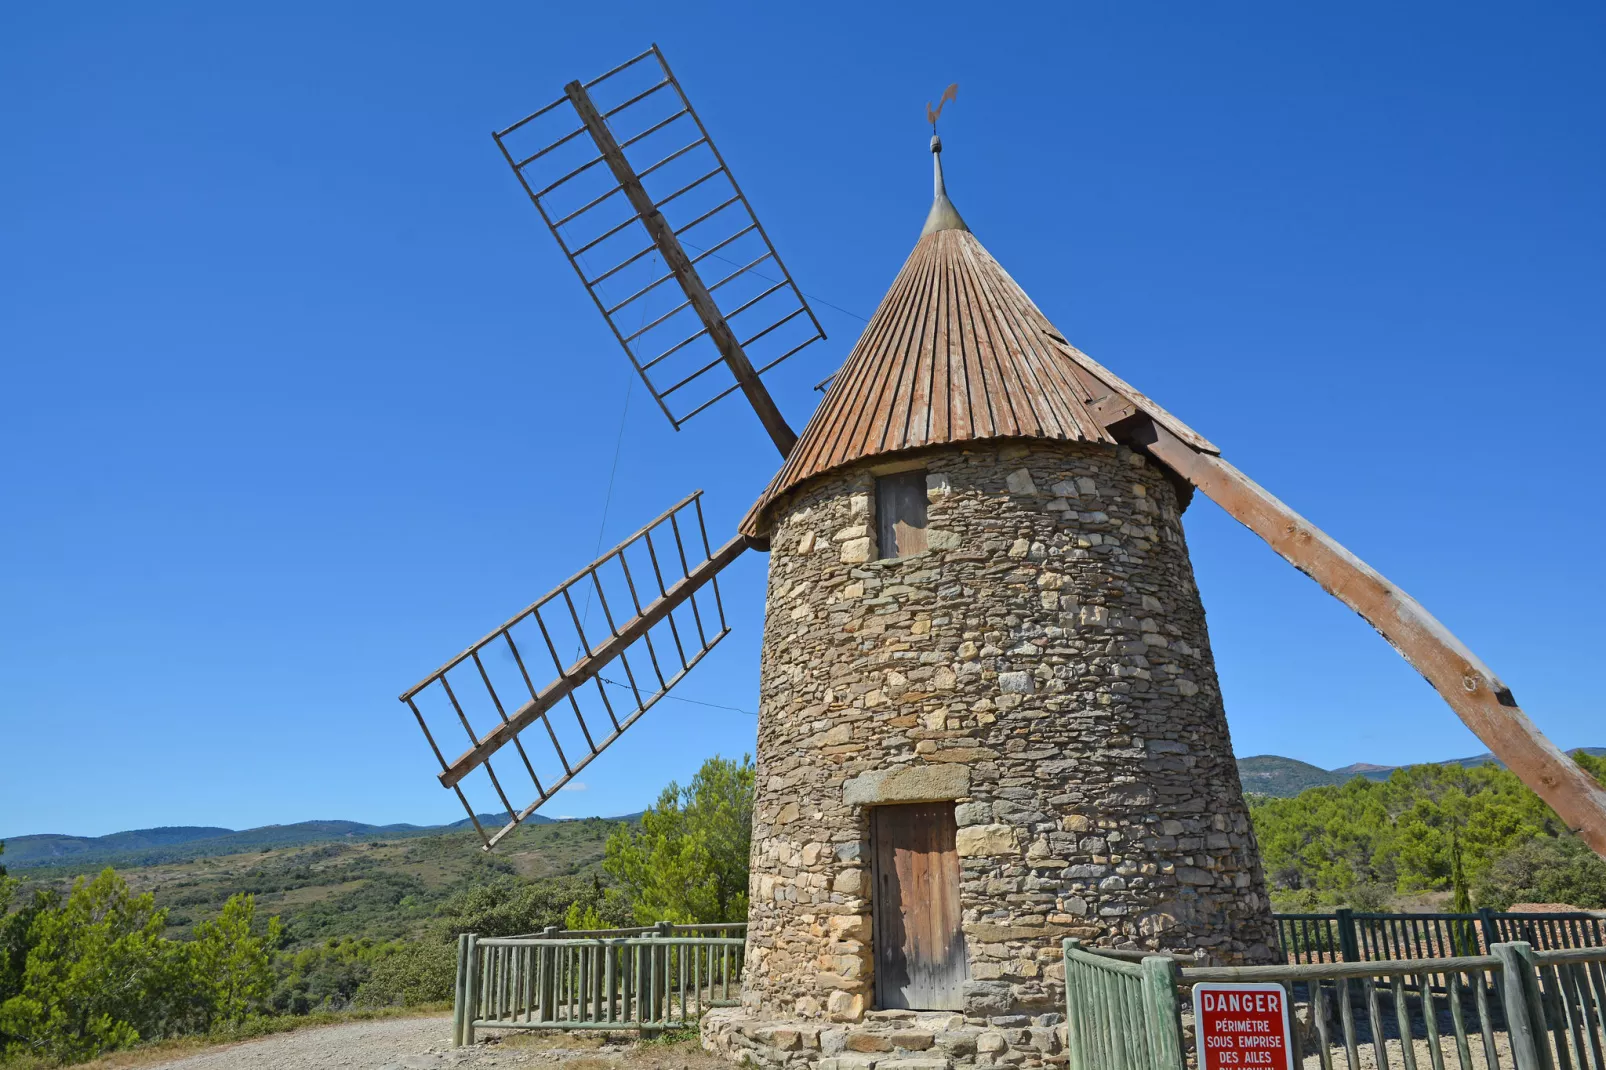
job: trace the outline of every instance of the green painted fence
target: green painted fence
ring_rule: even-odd
[[[664,926],[637,929],[563,933],[553,929],[538,935],[489,938],[464,933],[459,939],[457,981],[454,996],[453,1044],[473,1044],[476,1029],[599,1029],[655,1031],[695,1023],[708,1008],[739,1003],[745,936],[729,934],[746,927],[725,925]]]
[[[1484,954],[1497,943],[1522,941],[1540,950],[1606,946],[1606,915],[1584,912],[1550,913],[1516,913],[1481,910],[1475,913],[1367,913],[1341,909],[1329,914],[1275,914],[1282,949],[1289,963],[1355,962]]]
[[[1361,962],[1333,962],[1252,967],[1188,967],[1176,956],[1090,950],[1070,939],[1065,944],[1068,1061],[1070,1070],[1181,1070],[1195,1064],[1188,1033],[1192,1019],[1191,986],[1200,981],[1280,983],[1288,991],[1294,1022],[1294,1065],[1313,1070],[1419,1070],[1428,1066],[1435,1070],[1606,1070],[1606,947],[1537,950],[1525,942],[1496,942],[1490,954]]]

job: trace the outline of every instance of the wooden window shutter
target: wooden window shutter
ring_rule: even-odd
[[[914,470],[878,477],[876,481],[876,514],[878,555],[883,558],[903,557],[922,552],[928,549],[926,471]]]

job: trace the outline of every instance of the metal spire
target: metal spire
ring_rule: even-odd
[[[940,155],[942,150],[941,140],[936,131],[936,125],[945,104],[956,97],[957,83],[947,86],[935,110],[928,101],[927,116],[932,125],[933,132],[930,145],[934,163],[934,202],[921,232],[921,237],[944,230],[970,231],[946,194]]]

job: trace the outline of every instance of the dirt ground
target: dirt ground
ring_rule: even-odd
[[[483,1030],[472,1049],[452,1049],[450,1042],[450,1018],[430,1017],[356,1022],[302,1030],[208,1050],[165,1061],[141,1062],[141,1070],[432,1070],[450,1068],[533,1067],[562,1065],[568,1070],[723,1070],[726,1064],[702,1050],[695,1039],[639,1041],[634,1033],[573,1035]]]

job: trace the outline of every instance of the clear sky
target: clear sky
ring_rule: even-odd
[[[678,497],[702,486],[716,538],[729,531],[777,465],[753,414],[733,398],[676,433],[653,409],[488,134],[657,40],[831,336],[775,376],[771,389],[799,428],[913,244],[931,199],[924,103],[959,82],[942,124],[950,193],[974,231],[1072,341],[1211,437],[1232,461],[1416,596],[1484,658],[1559,745],[1606,745],[1600,429],[1606,308],[1606,9],[1597,4],[1021,5],[5,4],[0,17],[0,833],[96,833],[163,824],[255,825],[318,818],[434,823],[462,816],[397,693]],[[1185,516],[1238,754],[1283,753],[1327,767],[1449,758],[1486,749],[1371,629],[1201,497]],[[554,816],[634,811],[709,755],[752,749],[752,714],[665,701],[545,811]],[[680,688],[684,698],[754,711],[765,557],[750,553],[727,577],[734,633]]]

